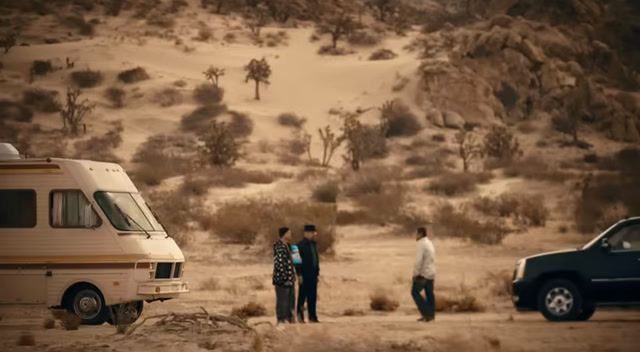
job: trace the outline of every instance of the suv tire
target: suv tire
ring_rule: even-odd
[[[585,301],[583,304],[582,308],[577,318],[577,320],[582,321],[586,321],[588,320],[592,317],[596,310],[596,308],[595,304],[591,302]]]
[[[577,286],[571,281],[567,279],[552,279],[545,282],[539,291],[537,300],[538,304],[538,308],[547,320],[556,322],[563,321],[573,321],[578,320],[583,306],[583,301],[582,294]]]

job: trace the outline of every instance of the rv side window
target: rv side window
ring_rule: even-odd
[[[31,228],[36,226],[36,194],[34,190],[0,190],[0,228]]]
[[[50,193],[50,224],[52,227],[73,228],[91,228],[100,226],[100,220],[89,202],[82,192],[78,190],[55,190]]]

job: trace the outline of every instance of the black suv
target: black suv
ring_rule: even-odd
[[[539,310],[549,321],[565,321],[588,320],[593,314],[597,306],[621,306],[640,305],[640,216],[622,220],[611,227],[580,249],[546,253],[521,259],[517,262],[513,282],[513,303],[518,310]]]

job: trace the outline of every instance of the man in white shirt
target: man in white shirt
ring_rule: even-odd
[[[413,276],[413,282],[411,294],[415,302],[422,317],[417,321],[428,322],[435,320],[435,299],[434,295],[435,265],[435,249],[427,234],[426,228],[419,227],[416,234],[417,248],[416,259]],[[426,300],[421,293],[423,289],[425,292]]]

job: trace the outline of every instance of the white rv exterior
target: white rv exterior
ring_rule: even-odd
[[[188,284],[183,280],[184,256],[174,240],[168,236],[123,169],[118,164],[81,160],[59,159],[13,159],[0,160],[0,304],[43,304],[49,307],[62,307],[79,315],[84,323],[99,324],[109,320],[109,307],[135,307],[136,319],[142,308],[142,302],[171,299],[188,292]]]

